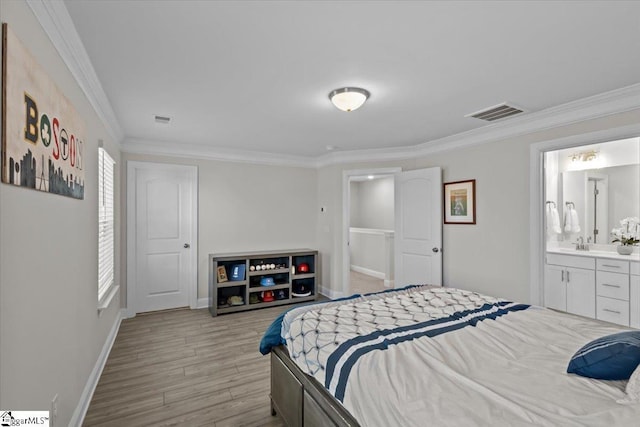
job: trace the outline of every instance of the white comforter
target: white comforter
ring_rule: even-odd
[[[566,373],[567,362],[577,349],[594,338],[620,331],[619,327],[536,307],[526,308],[469,292],[452,289],[424,287],[292,310],[284,319],[282,329],[291,357],[303,371],[313,376],[333,393],[363,426],[507,426],[530,425],[553,426],[640,426],[640,404],[620,404],[615,401],[625,398],[625,381],[605,381],[589,379]],[[348,365],[347,356],[359,347],[351,343],[378,334],[383,334],[387,344],[350,359],[354,364],[346,371],[347,379],[341,393],[336,372]],[[419,324],[436,323],[446,319],[445,332],[402,340],[395,334]],[[488,318],[460,328],[450,325],[492,312]],[[461,312],[467,313],[466,317],[456,315]]]

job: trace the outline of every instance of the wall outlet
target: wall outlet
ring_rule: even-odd
[[[50,427],[54,427],[56,423],[56,421],[58,414],[58,394],[56,394],[53,398],[51,402],[51,406],[49,420],[49,425]]]

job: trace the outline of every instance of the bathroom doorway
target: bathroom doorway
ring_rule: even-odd
[[[530,294],[529,302],[541,306],[545,304],[545,269],[548,250],[560,249],[569,251],[576,250],[576,244],[582,239],[586,245],[590,235],[581,235],[584,225],[578,222],[581,231],[577,231],[577,226],[570,234],[564,222],[564,206],[576,200],[567,200],[567,195],[559,195],[563,185],[563,172],[603,168],[608,160],[606,153],[596,154],[596,159],[592,158],[591,146],[603,145],[608,142],[629,139],[635,141],[635,151],[623,153],[628,159],[634,159],[636,164],[640,163],[639,144],[640,124],[627,126],[535,143],[530,146],[530,266],[529,272]],[[636,172],[636,180],[623,178],[624,185],[635,182],[635,189],[631,196],[616,195],[609,175],[608,192],[608,225],[613,221],[619,221],[614,227],[619,227],[620,220],[638,210],[640,189]],[[611,246],[611,224],[603,231],[599,231],[598,244],[590,246],[590,250],[599,250],[598,245]],[[557,212],[557,221],[552,220],[548,212],[553,207]],[[561,170],[560,165],[565,162],[573,163],[573,167]],[[612,207],[618,206],[614,199],[624,202],[620,209]],[[603,162],[599,166],[594,161]],[[603,243],[606,235],[608,243]]]

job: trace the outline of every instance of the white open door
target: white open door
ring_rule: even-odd
[[[176,165],[146,164],[137,162],[129,168],[130,184],[135,185],[130,194],[131,224],[135,226],[128,229],[132,236],[134,261],[129,267],[128,282],[128,308],[135,313],[189,306],[195,307],[195,295],[197,283],[195,263],[196,255],[196,223],[197,171],[195,167]]]
[[[409,284],[421,284],[442,285],[442,184],[441,171],[439,167],[397,173],[395,180],[395,287],[402,287]]]

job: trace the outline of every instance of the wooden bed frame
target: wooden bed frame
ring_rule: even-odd
[[[304,373],[300,369],[290,358],[286,347],[279,346],[271,350],[271,409],[272,415],[280,415],[289,427],[311,427],[315,426],[330,427],[360,427],[358,423],[346,409],[321,385],[313,378]]]

